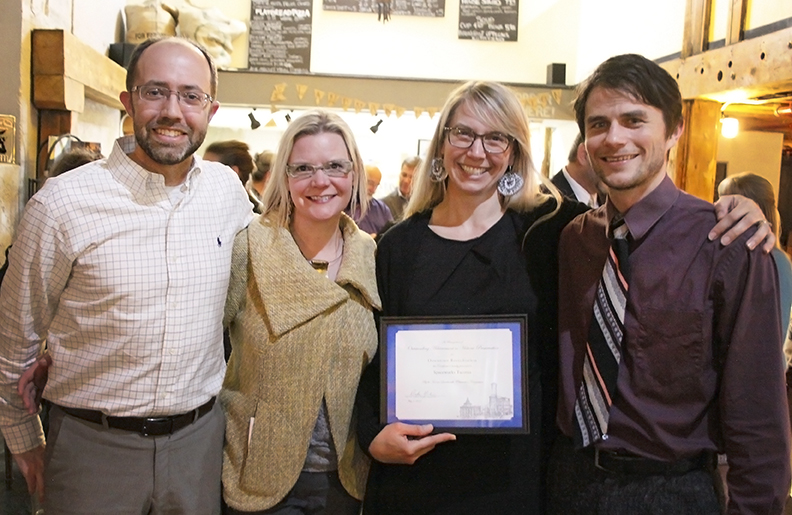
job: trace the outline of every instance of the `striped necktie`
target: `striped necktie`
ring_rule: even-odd
[[[576,447],[581,448],[607,438],[609,411],[616,393],[617,379],[622,347],[629,275],[628,252],[628,229],[622,217],[617,215],[611,223],[608,233],[612,239],[610,251],[597,287],[583,368],[583,380],[579,389],[575,405],[576,432],[574,436]]]

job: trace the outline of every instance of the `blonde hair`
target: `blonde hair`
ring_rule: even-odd
[[[776,238],[776,244],[779,245],[780,222],[780,216],[776,207],[774,189],[770,182],[765,178],[750,172],[745,172],[728,177],[721,182],[718,187],[718,196],[739,194],[756,202],[767,220],[771,225],[772,230]]]
[[[338,134],[343,139],[353,166],[352,194],[349,208],[352,213],[360,205],[361,217],[367,209],[366,178],[362,158],[349,126],[336,114],[322,110],[312,110],[292,120],[280,140],[277,153],[270,169],[270,176],[262,196],[263,214],[276,213],[278,222],[283,227],[289,227],[293,203],[289,192],[286,166],[291,155],[295,141],[300,137],[325,133]]]
[[[410,198],[404,214],[404,218],[433,208],[439,204],[445,197],[447,178],[441,182],[432,181],[430,174],[433,159],[442,157],[447,125],[459,107],[464,105],[482,121],[497,131],[505,133],[513,138],[511,149],[513,157],[512,171],[523,178],[524,186],[517,194],[508,197],[498,194],[501,205],[519,212],[527,211],[548,197],[540,191],[540,184],[549,185],[548,189],[559,205],[561,201],[559,194],[549,181],[541,179],[534,166],[530,151],[528,123],[521,104],[513,91],[507,87],[497,82],[472,81],[462,85],[451,93],[440,115],[440,119],[427,151],[427,157],[416,170]]]

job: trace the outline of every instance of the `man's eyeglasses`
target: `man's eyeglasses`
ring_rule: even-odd
[[[352,171],[353,167],[353,162],[346,160],[333,160],[320,165],[314,165],[303,163],[286,164],[286,172],[288,176],[297,179],[302,179],[311,178],[317,172],[321,170],[329,177],[344,177]]]
[[[512,142],[513,138],[505,134],[498,132],[491,132],[484,134],[478,134],[468,128],[458,127],[445,127],[445,132],[449,142],[454,147],[466,149],[471,147],[478,138],[482,139],[482,144],[485,151],[492,154],[503,153],[508,149]]]
[[[211,96],[200,90],[191,90],[185,91],[171,90],[162,86],[150,85],[134,86],[130,92],[137,92],[141,100],[155,104],[162,104],[170,98],[171,94],[175,94],[182,105],[190,108],[201,109],[214,99]]]

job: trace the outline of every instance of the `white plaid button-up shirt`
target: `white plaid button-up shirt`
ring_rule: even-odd
[[[109,157],[50,180],[28,203],[10,254],[10,266],[0,293],[0,426],[12,452],[20,453],[44,442],[38,417],[26,415],[15,387],[20,374],[33,363],[45,339],[54,359],[44,397],[62,406],[99,410],[112,416],[165,416],[188,412],[218,394],[225,370],[221,328],[234,237],[252,218],[250,202],[237,176],[227,167],[196,158],[185,182],[169,195],[161,175],[144,170],[126,155],[135,148],[134,137],[118,139]]]

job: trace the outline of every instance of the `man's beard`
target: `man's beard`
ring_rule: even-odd
[[[148,129],[144,128],[135,128],[135,134],[137,145],[156,163],[169,166],[178,164],[184,161],[196,152],[203,142],[206,134],[205,132],[200,133],[192,132],[187,134],[189,142],[187,146],[172,146],[153,144],[149,136],[153,129]]]

